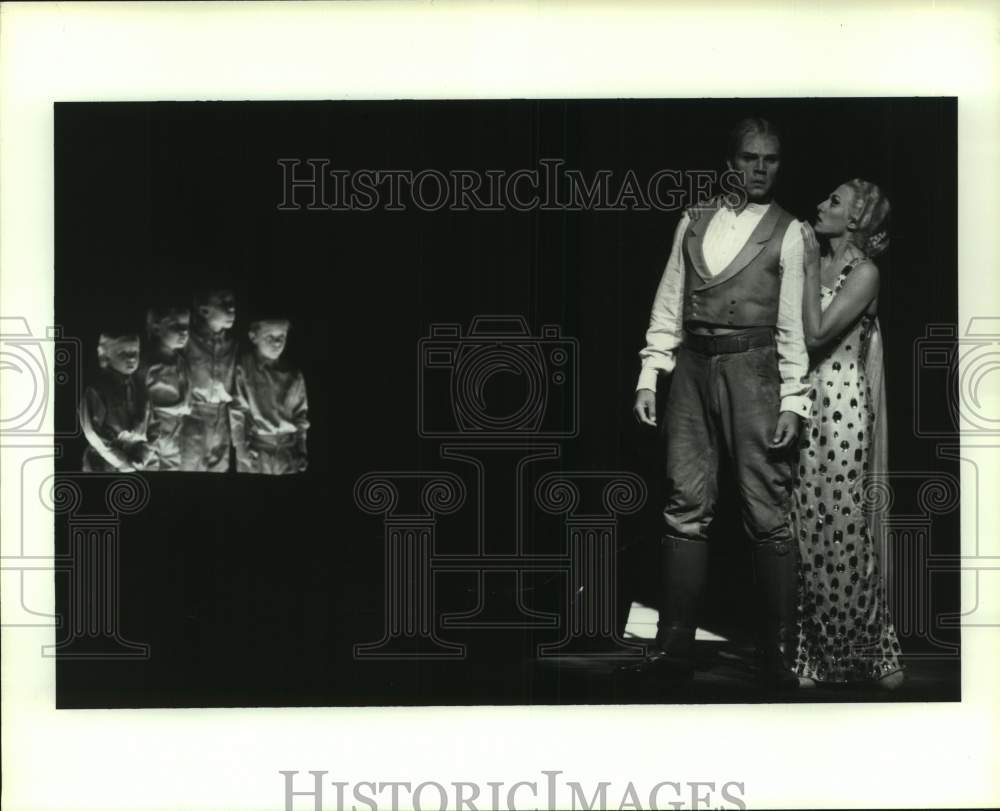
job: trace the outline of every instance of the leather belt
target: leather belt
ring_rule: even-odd
[[[743,352],[752,349],[772,345],[774,341],[773,329],[769,327],[756,328],[720,335],[701,335],[685,330],[683,347],[705,355],[714,355]]]

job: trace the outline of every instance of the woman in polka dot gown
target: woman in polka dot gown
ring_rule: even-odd
[[[883,227],[890,205],[876,185],[857,179],[839,186],[818,208],[814,229],[803,225],[805,249],[803,315],[804,332],[811,359],[811,419],[802,432],[799,477],[792,517],[801,552],[801,623],[797,669],[801,684],[870,682],[891,690],[902,682],[898,640],[888,614],[878,552],[877,528],[861,510],[863,479],[879,467],[884,451],[881,399],[882,357],[876,310],[879,285],[878,269],[871,260],[889,243]],[[822,252],[816,235],[825,243]]]

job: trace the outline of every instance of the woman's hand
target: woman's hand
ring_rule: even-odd
[[[820,266],[820,247],[813,228],[807,223],[803,223],[800,228],[803,241],[803,264],[805,272],[811,272],[818,273]]]

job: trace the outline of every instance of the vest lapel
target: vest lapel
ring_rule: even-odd
[[[711,288],[724,282],[736,275],[748,266],[762,251],[772,236],[780,214],[781,210],[776,204],[772,203],[759,222],[742,248],[725,269],[713,277],[704,278],[705,282],[699,289]],[[701,254],[701,240],[697,246]],[[705,262],[702,255],[701,261]]]
[[[693,269],[706,286],[713,278],[707,267],[704,257],[703,250],[704,236],[710,222],[719,209],[716,207],[711,209],[701,209],[700,217],[689,225],[686,235],[688,249],[687,253]]]

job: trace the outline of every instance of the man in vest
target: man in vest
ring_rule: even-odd
[[[692,676],[697,605],[707,574],[709,528],[717,507],[719,458],[733,465],[744,527],[753,545],[754,568],[764,614],[760,648],[762,681],[779,689],[798,685],[793,672],[797,633],[795,625],[798,553],[788,520],[795,473],[799,420],[809,415],[808,359],[801,322],[803,248],[799,223],[771,199],[780,160],[780,139],[768,121],[756,118],[740,121],[731,133],[727,166],[737,174],[741,191],[687,212],[678,223],[670,256],[655,296],[638,383],[634,412],[641,423],[656,426],[655,388],[660,374],[672,374],[665,416],[667,490],[666,531],[661,544],[661,600],[656,651],[630,671],[656,675],[674,683]]]

